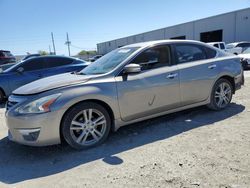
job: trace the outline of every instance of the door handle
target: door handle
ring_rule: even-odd
[[[214,63],[213,65],[208,66],[209,69],[213,69],[217,67]]]
[[[167,74],[169,75],[165,78],[169,79],[173,79],[179,75],[176,73],[169,73],[171,74]]]

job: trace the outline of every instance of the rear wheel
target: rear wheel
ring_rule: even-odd
[[[75,106],[67,112],[63,120],[62,125],[62,133],[64,138],[69,145],[74,148],[79,150],[88,148],[93,147],[100,144],[105,141],[110,131],[111,124],[111,120],[109,115],[106,109],[100,105],[96,103],[88,102],[84,103],[84,102]]]
[[[233,92],[233,88],[231,83],[228,80],[224,79],[219,79],[215,84],[212,91],[211,96],[210,104],[208,106],[210,109],[215,110],[221,110],[227,107],[230,103],[232,99]]]

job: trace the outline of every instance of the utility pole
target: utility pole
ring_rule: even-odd
[[[51,46],[49,44],[49,53],[51,56]]]
[[[56,52],[54,40],[53,32],[51,32],[52,42],[54,51],[54,55],[56,55]]]
[[[68,51],[70,57],[70,49],[71,41],[69,41],[69,39],[68,32],[65,34],[67,35],[67,39],[65,43],[65,45],[69,46],[68,47]]]

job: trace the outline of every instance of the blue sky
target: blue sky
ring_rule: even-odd
[[[72,54],[76,54],[82,49],[90,50],[95,49],[97,43],[139,33],[172,25],[236,10],[250,7],[250,0],[179,0],[93,0],[89,1],[85,0],[0,0],[0,16],[1,20],[0,29],[0,49],[4,49],[11,50],[14,55],[26,54],[26,52],[35,53],[39,50],[49,50],[49,44],[52,48],[50,33],[53,31],[55,40],[57,53],[67,55],[67,48],[64,44],[66,39],[66,32],[68,32],[72,45],[77,46],[71,48]]]

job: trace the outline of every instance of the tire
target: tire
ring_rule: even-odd
[[[96,103],[90,102],[82,102],[73,107],[66,113],[64,117],[61,125],[61,129],[62,135],[66,142],[72,147],[79,150],[87,149],[99,145],[105,141],[110,131],[111,127],[111,119],[109,114],[106,109],[102,106]]]
[[[211,95],[210,104],[206,105],[211,109],[217,111],[221,110],[227,107],[230,103],[232,99],[233,92],[233,88],[231,82],[226,79],[220,79],[214,84]],[[221,90],[222,88],[223,92],[221,94]]]
[[[248,64],[248,62],[246,61],[241,61],[243,70],[247,70]]]
[[[5,96],[4,92],[0,89],[0,104],[2,104],[5,100]]]

